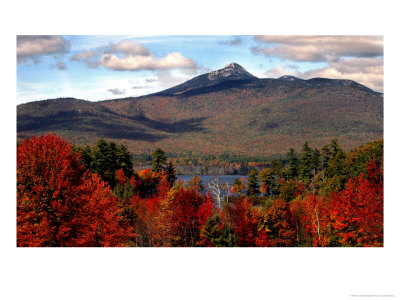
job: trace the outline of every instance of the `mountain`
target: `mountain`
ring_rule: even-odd
[[[173,156],[213,155],[266,156],[286,153],[289,148],[299,149],[306,140],[314,147],[320,147],[336,137],[347,151],[369,141],[383,138],[383,95],[353,81],[322,78],[316,78],[305,80],[291,76],[284,76],[277,79],[266,78],[260,79],[252,75],[235,62],[222,69],[198,76],[184,83],[163,91],[151,95],[97,102],[92,102],[71,98],[43,100],[17,106],[17,134],[19,139],[48,132],[55,132],[77,144],[94,143],[100,138],[112,139],[117,142],[126,144],[133,153],[151,153],[156,147],[160,147]]]
[[[222,83],[228,83],[226,82],[237,84],[238,82],[251,80],[258,79],[256,77],[246,71],[243,67],[236,63],[231,63],[222,69],[198,76],[181,84],[171,88],[155,94],[156,95],[170,95],[170,96],[186,94],[191,91],[208,87],[215,86]]]

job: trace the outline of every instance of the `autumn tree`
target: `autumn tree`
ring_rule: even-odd
[[[296,238],[296,232],[292,222],[291,213],[287,201],[280,199],[275,199],[272,204],[267,210],[264,217],[266,226],[267,228],[271,246],[293,246]]]
[[[270,168],[265,168],[267,169],[264,169],[259,172],[260,186],[260,191],[263,195],[267,196],[270,194],[272,182],[273,181],[272,172]]]
[[[241,196],[245,188],[245,178],[235,178],[233,184],[233,191],[235,194],[236,192],[238,196]]]
[[[73,153],[71,146],[64,140],[55,135],[49,135],[24,140],[17,148],[17,246],[112,246],[123,245],[131,236],[127,230],[119,224],[120,219],[114,197],[109,188],[96,174],[84,173],[80,158],[80,153]]]
[[[383,163],[383,140],[376,140],[378,141],[371,142],[361,146],[351,151],[346,157],[344,164],[344,168],[349,177],[358,177],[362,174],[367,174],[367,163],[374,160],[378,166],[382,167]]]
[[[307,239],[311,246],[329,246],[334,245],[336,240],[333,234],[333,227],[331,226],[330,215],[330,199],[314,195],[316,194],[309,194],[304,200],[300,202],[303,207],[303,214],[301,219],[302,225],[308,237]]]
[[[203,180],[198,176],[194,176],[190,178],[190,179],[186,184],[189,189],[193,189],[196,190],[201,193],[202,192],[204,191]]]
[[[176,246],[195,246],[200,237],[200,229],[212,214],[214,208],[213,199],[208,195],[203,196],[195,190],[178,189],[170,202],[170,207],[172,215],[171,224],[173,233],[176,237]]]
[[[254,207],[252,201],[247,198],[245,198],[238,201],[235,206],[235,213],[233,223],[234,232],[237,238],[237,246],[244,247],[266,246],[270,245],[269,244],[268,228],[265,228],[261,208]]]
[[[337,234],[340,239],[339,242],[345,246],[383,246],[383,171],[373,159],[367,166],[367,174],[356,178],[351,178],[343,191],[334,194],[332,202],[332,213],[333,227],[337,230]]]
[[[283,181],[282,185],[280,187],[280,198],[281,198],[288,202],[292,200],[296,197],[301,194],[305,191],[305,185],[297,181],[290,179],[292,180]]]

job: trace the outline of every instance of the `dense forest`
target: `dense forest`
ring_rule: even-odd
[[[196,175],[188,182],[176,180],[176,167],[161,148],[153,150],[151,168],[138,171],[133,169],[133,157],[125,145],[101,139],[93,146],[75,146],[56,135],[45,135],[22,140],[17,147],[17,245],[21,247],[111,247],[117,246],[150,247],[257,247],[336,247],[383,246],[383,140],[373,141],[346,153],[334,139],[320,149],[310,147],[307,141],[300,150],[288,149],[285,157],[274,159],[264,166],[254,165],[247,179],[237,179],[232,186],[219,182],[217,178],[206,187]]]

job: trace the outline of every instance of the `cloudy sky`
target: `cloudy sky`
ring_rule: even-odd
[[[255,76],[262,78],[275,78],[285,75],[292,75],[305,79],[316,77],[350,79],[363,84],[377,91],[383,92],[383,36],[298,36],[128,36],[32,36],[17,36],[17,104],[38,100],[60,97],[73,97],[93,101],[143,95],[159,91],[183,82],[195,76],[214,70],[219,69],[232,62],[238,63]]]

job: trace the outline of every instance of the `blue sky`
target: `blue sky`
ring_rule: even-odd
[[[103,36],[32,36],[17,36],[17,104],[33,101],[61,97],[73,97],[93,101],[143,95],[159,91],[181,83],[195,76],[214,70],[219,69],[232,62],[238,63],[255,76],[262,78],[276,78],[287,74],[306,79],[316,77],[339,78],[355,80],[377,91],[383,91],[383,36],[217,36],[119,36],[115,35]]]

